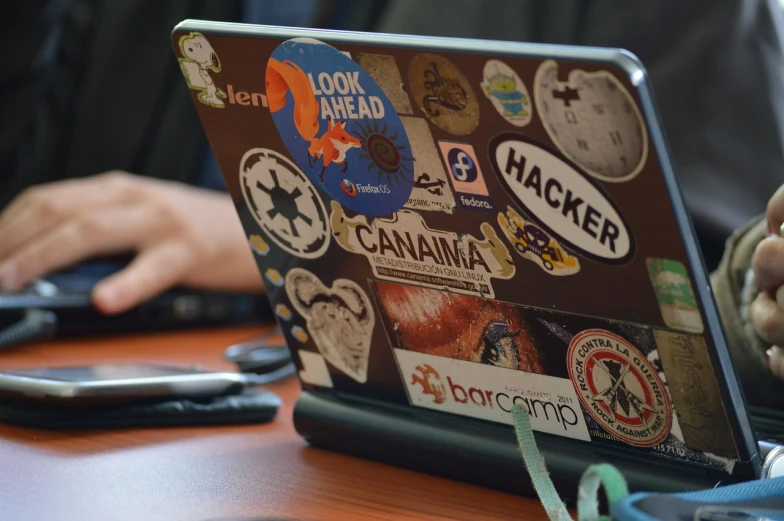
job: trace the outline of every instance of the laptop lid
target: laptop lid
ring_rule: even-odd
[[[748,478],[758,475],[759,454],[689,219],[679,190],[644,69],[634,56],[620,50],[349,33],[186,21],[173,30],[173,46],[211,146],[224,175],[277,316],[297,362],[302,388],[314,393],[335,393],[511,426],[511,405],[525,404],[536,432],[656,461],[660,457]]]

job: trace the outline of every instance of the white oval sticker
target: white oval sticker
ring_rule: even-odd
[[[567,247],[589,258],[603,263],[624,264],[633,257],[635,248],[633,236],[615,204],[607,198],[597,186],[584,175],[569,161],[547,150],[518,134],[505,133],[495,137],[490,144],[490,159],[497,174],[509,192],[531,218],[536,220]]]

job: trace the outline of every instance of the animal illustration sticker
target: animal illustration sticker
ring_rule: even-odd
[[[559,66],[555,61],[547,60],[541,64],[535,76],[534,97],[539,115],[549,136],[563,154],[583,168],[588,174],[603,181],[614,182],[628,181],[638,175],[644,166],[648,151],[647,131],[639,109],[631,95],[617,78],[607,71],[589,72],[577,69],[570,72],[566,82],[559,81]]]
[[[630,342],[615,333],[600,329],[588,329],[574,336],[570,343],[567,355],[567,367],[579,399],[588,414],[606,430],[621,441],[637,447],[653,447],[663,442],[669,436],[672,426],[672,407],[668,393],[656,370],[647,358]]]
[[[628,225],[622,217],[618,208],[589,177],[582,174],[578,168],[569,161],[518,133],[503,133],[490,140],[489,153],[492,166],[511,198],[518,203],[528,217],[535,220],[549,236],[557,238],[559,243],[573,251],[598,262],[613,265],[624,265],[633,258],[635,251],[635,242]]]
[[[249,238],[249,243],[253,251],[258,255],[265,256],[269,253],[270,249],[269,245],[261,236],[256,234],[252,234]]]
[[[332,201],[331,221],[336,242],[345,250],[366,256],[376,277],[388,280],[407,282],[421,286],[449,290],[454,292],[493,298],[495,293],[491,279],[509,279],[514,276],[515,267],[510,253],[489,223],[482,223],[480,227],[483,236],[480,240],[469,234],[458,235],[454,232],[430,229],[420,214],[407,210],[401,210],[390,218],[377,218],[370,224],[364,216],[348,217],[337,203]]]
[[[415,55],[409,66],[409,87],[414,100],[430,121],[439,128],[451,134],[462,136],[471,134],[478,127],[480,111],[478,101],[470,84],[463,74],[452,62],[441,56],[429,53]]]
[[[390,55],[360,53],[355,55],[355,60],[371,77],[381,88],[385,93],[395,110],[400,115],[413,115],[413,110],[408,95],[403,88],[403,82],[394,57]],[[409,137],[412,142],[417,141],[409,133]]]
[[[696,300],[687,271],[683,264],[674,260],[647,258],[646,263],[654,292],[659,304],[664,323],[669,327],[676,330],[699,334],[705,331],[699,307]]]
[[[439,141],[439,146],[445,164],[451,176],[452,184],[457,195],[456,201],[460,207],[469,211],[494,212],[495,208],[490,197],[474,148],[469,143],[459,143],[448,141]]]
[[[411,147],[405,130],[395,109],[383,91],[357,63],[333,47],[313,39],[299,38],[284,42],[277,47],[268,61],[266,72],[266,91],[269,107],[277,130],[294,160],[316,184],[342,205],[359,213],[371,216],[390,215],[403,206],[410,196],[414,181],[414,168]]]
[[[372,332],[375,324],[375,317],[372,305],[367,295],[357,283],[347,279],[336,279],[329,288],[314,274],[301,268],[293,268],[286,275],[286,289],[290,302],[307,323],[307,329],[319,351],[330,364],[358,382],[366,383]]]
[[[403,116],[401,119],[412,144],[413,153],[415,160],[414,184],[411,195],[405,207],[414,210],[439,211],[451,214],[456,203],[448,181],[447,176],[435,145],[428,123],[422,118],[407,117]]]
[[[192,32],[179,38],[178,44],[181,56],[178,60],[189,89],[198,91],[197,98],[202,104],[217,108],[222,108],[226,105],[223,100],[227,98],[226,92],[217,87],[210,73],[221,73],[221,62],[216,53],[204,35],[196,32]]]
[[[325,206],[308,178],[292,161],[275,151],[263,148],[255,148],[247,151],[240,162],[239,174],[241,189],[248,209],[262,229],[273,242],[287,252],[297,257],[311,259],[320,257],[328,249],[330,237]]]
[[[485,95],[491,102],[501,116],[513,125],[520,127],[526,126],[530,123],[532,115],[531,102],[526,86],[513,69],[500,60],[488,60],[483,69],[483,80],[481,86]]]
[[[498,213],[498,221],[502,231],[517,252],[524,258],[534,262],[547,272],[553,275],[569,275],[579,272],[580,264],[577,258],[568,254],[558,243],[539,227],[531,222],[527,222],[509,206],[506,213]]]

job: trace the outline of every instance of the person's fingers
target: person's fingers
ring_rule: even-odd
[[[773,195],[768,202],[766,213],[768,228],[769,233],[779,235],[781,225],[784,224],[784,185],[782,185]]]
[[[181,281],[184,275],[196,260],[186,242],[165,242],[143,251],[124,269],[100,282],[93,290],[93,302],[102,313],[113,314],[124,312],[138,304],[153,297]]]
[[[767,352],[768,363],[771,371],[774,375],[781,379],[784,379],[784,349],[777,346],[773,346]]]
[[[69,180],[32,187],[16,198],[0,216],[0,260],[4,259],[17,249],[34,240],[57,225],[80,214],[85,214],[104,206],[116,206],[138,199],[142,196],[140,183],[133,176],[120,172],[111,172],[87,178]]]
[[[0,263],[0,286],[12,291],[19,289],[34,279],[56,270],[73,264],[94,255],[118,253],[138,248],[143,243],[150,232],[155,219],[143,206],[127,207],[122,206],[96,210],[69,220],[59,225],[23,247],[6,260]]]
[[[760,289],[769,290],[776,288],[784,283],[784,238],[771,236],[764,239],[758,244],[752,258],[752,267],[755,278],[755,282]]]
[[[759,293],[757,297],[752,303],[749,308],[749,319],[754,329],[760,337],[767,343],[774,345],[784,345],[784,313],[775,300],[767,293],[763,291]]]

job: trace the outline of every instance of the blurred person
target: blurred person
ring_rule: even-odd
[[[221,182],[169,44],[170,29],[184,17],[444,36],[620,47],[633,51],[647,67],[686,200],[708,268],[716,267],[727,237],[736,229],[753,243],[743,225],[765,209],[767,199],[780,186],[784,156],[781,12],[775,0],[632,1],[628,0],[400,0],[363,2],[286,0],[201,2],[194,1],[109,3],[96,0],[35,0],[15,4],[1,22],[12,51],[0,57],[0,112],[9,115],[0,134],[0,207],[14,199],[0,216],[0,285],[15,290],[36,277],[92,256],[131,250],[138,253],[131,265],[97,285],[93,297],[99,310],[116,313],[175,284],[222,289],[263,289],[229,196],[216,190]],[[748,272],[752,256],[737,255],[737,235],[713,281],[730,337],[745,339],[730,345],[744,381],[751,382],[764,365],[764,378],[773,377],[764,355],[771,325],[740,306],[738,279],[728,279],[727,259],[739,259]],[[728,302],[742,323],[727,314]],[[274,18],[285,10],[290,18]]]

